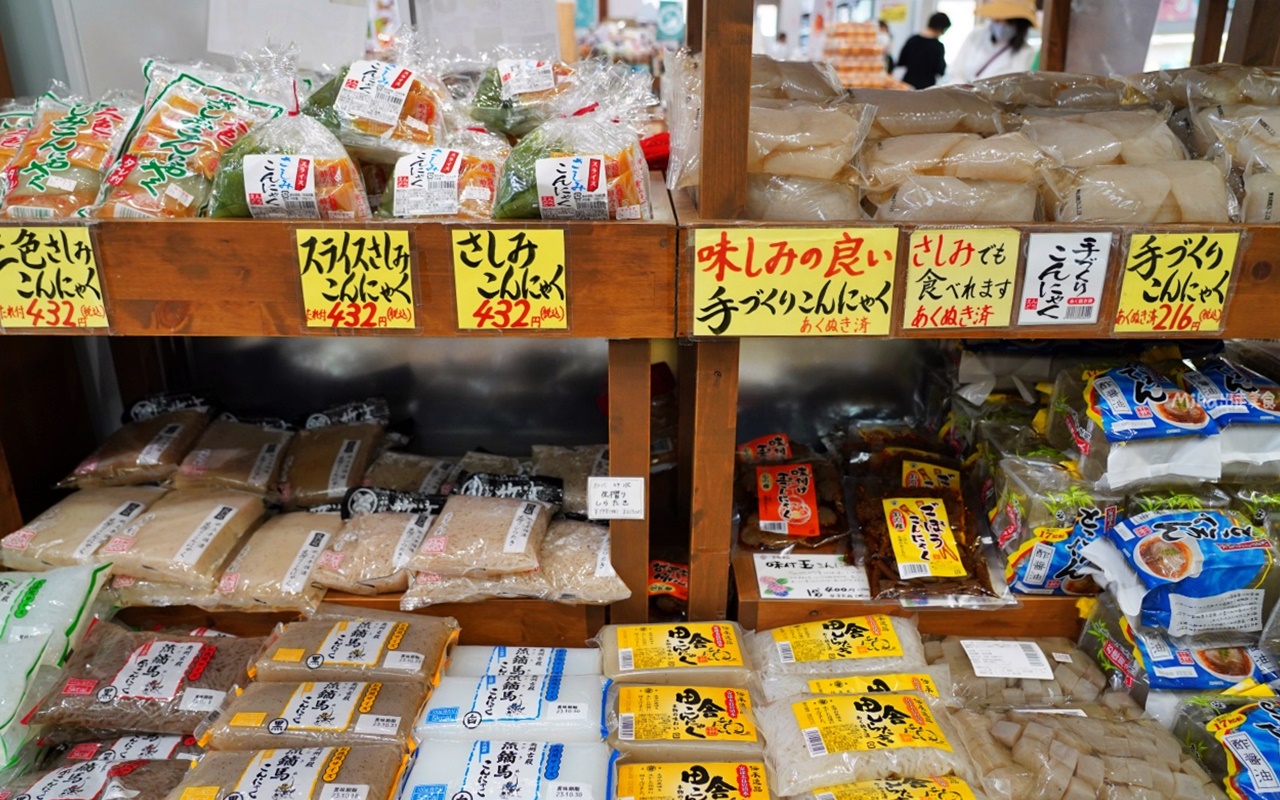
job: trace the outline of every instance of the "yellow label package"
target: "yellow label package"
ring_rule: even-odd
[[[904,651],[891,619],[885,614],[829,620],[788,626],[773,630],[772,634],[782,663],[787,663],[903,656]]]
[[[831,679],[816,679],[808,681],[808,688],[811,693],[833,695],[876,693],[889,693],[915,691],[937,698],[941,696],[933,676],[921,673],[896,673],[879,675],[842,677]]]
[[[950,776],[923,778],[896,778],[844,784],[815,790],[814,795],[817,800],[975,800],[975,794],[968,784],[960,778]]]
[[[685,623],[677,624],[617,626],[617,648],[619,669],[623,672],[643,670],[708,667],[738,667],[744,665],[737,627],[731,623]]]
[[[792,709],[810,755],[815,757],[848,751],[863,751],[923,747],[953,751],[936,717],[923,699],[905,694],[853,695],[817,698],[792,704]]]
[[[901,486],[908,488],[934,488],[938,487],[959,489],[961,478],[960,471],[932,463],[907,459],[902,462]]]
[[[717,762],[695,763],[653,763],[620,764],[617,769],[616,797],[632,800],[702,800],[707,797],[716,800],[769,800],[769,788],[764,765],[756,762]]]
[[[934,577],[964,577],[967,573],[960,558],[958,545],[952,531],[943,500],[939,498],[889,498],[882,501],[890,539],[898,565],[899,577],[904,580]]]
[[[642,686],[621,686],[618,691],[618,739],[625,741],[703,741],[758,742],[759,738],[748,692],[742,689],[714,687]]]

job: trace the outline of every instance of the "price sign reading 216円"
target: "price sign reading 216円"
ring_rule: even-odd
[[[409,238],[406,230],[297,229],[296,234],[302,291],[307,327],[412,329],[416,327]]]
[[[1239,249],[1240,232],[1225,233],[1137,233],[1130,235],[1114,332],[1166,333],[1215,332],[1222,330],[1224,312]]]
[[[12,330],[35,328],[106,328],[108,324],[98,269],[88,227],[0,227],[0,327]]]
[[[565,234],[561,229],[456,229],[452,231],[456,303],[459,328],[465,330],[518,329],[567,329]]]

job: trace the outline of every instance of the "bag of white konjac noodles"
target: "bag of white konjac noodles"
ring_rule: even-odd
[[[599,650],[591,648],[567,648],[458,646],[453,650],[445,674],[452,677],[503,676],[509,674],[559,674],[570,676],[601,674],[601,658]]]
[[[384,425],[374,422],[361,422],[352,424],[330,424],[305,430],[294,437],[282,468],[280,490],[286,508],[308,507],[341,501],[349,489],[360,485],[367,468],[384,438]]]
[[[45,665],[37,667],[25,681],[25,691],[17,698],[14,708],[15,715],[0,730],[0,780],[5,780],[35,766],[32,750],[36,756],[44,753],[36,741],[43,729],[32,723],[27,712],[34,708],[54,687],[59,679],[59,671],[53,667]],[[17,680],[23,676],[13,674],[10,680]]]
[[[1106,679],[1095,663],[1069,640],[1060,638],[1026,639],[983,639],[950,637],[942,641],[925,643],[925,657],[931,665],[944,664],[949,667],[954,694],[965,706],[988,707],[1059,707],[1074,703],[1089,703],[1098,699],[1107,685]]]
[[[217,588],[218,606],[263,611],[295,610],[305,614],[312,613],[324,597],[325,589],[312,583],[317,563],[342,524],[338,514],[297,512],[279,515],[270,519],[243,542],[238,552],[222,572]]]
[[[90,456],[59,484],[64,487],[89,488],[103,486],[133,485],[165,480],[174,474],[209,422],[209,416],[205,410],[187,409],[159,414],[147,419],[130,422],[114,433]]]
[[[435,518],[436,510],[407,513],[381,512],[354,515],[344,523],[321,558],[315,573],[315,581],[324,588],[364,595],[372,595],[403,591],[409,586],[410,573],[407,566],[412,555],[420,546]]]
[[[587,676],[509,674],[504,676],[444,677],[433,691],[414,728],[414,733],[419,739],[580,742],[600,742],[603,737],[603,697],[607,684],[604,680]]]
[[[126,575],[114,575],[106,592],[115,608],[192,606],[207,609],[216,609],[218,605],[218,595],[216,589],[196,589],[169,583],[159,583],[142,580]]]
[[[207,428],[172,478],[175,488],[219,488],[240,490],[261,495],[271,495],[276,491],[281,463],[293,434],[287,431],[273,430],[257,425],[218,419]]]
[[[750,694],[746,689],[699,686],[649,686],[614,684],[609,689],[606,701],[606,742],[630,759],[653,762],[682,761],[762,761],[765,743],[758,727]]]
[[[509,573],[526,572],[539,568],[537,557],[551,517],[550,507],[546,503],[513,499],[454,495],[449,498],[439,516],[407,564],[410,569],[446,576],[499,576]]]
[[[617,574],[612,564],[610,531],[607,526],[569,520],[557,520],[550,525],[539,555],[540,571],[550,586],[552,600],[563,603],[602,605],[625,600],[631,596],[631,591]]]
[[[532,471],[534,475],[560,478],[564,483],[564,501],[561,510],[567,514],[585,515],[587,511],[587,487],[588,478],[608,475],[608,445],[596,445],[568,448],[546,445],[533,445],[532,450]]]
[[[57,667],[63,665],[95,620],[94,607],[100,593],[110,578],[110,568],[106,566],[62,567],[41,573],[11,572],[0,574],[0,611],[4,616],[3,627],[0,631],[4,643],[32,638],[48,640],[42,663]]]
[[[367,471],[363,482],[366,486],[396,491],[429,494],[441,493],[443,488],[455,474],[455,464],[450,460],[393,451],[381,453]]]
[[[86,564],[104,543],[126,528],[168,492],[163,488],[139,486],[87,489],[73,493],[18,530],[8,534],[0,542],[0,555],[8,569],[40,571],[53,567]]]
[[[802,694],[827,695],[914,692],[934,698],[950,708],[961,704],[955,694],[949,667],[945,663],[929,666],[910,668],[897,672],[852,671],[837,676],[801,675],[783,675],[761,681],[766,691],[765,698],[769,702]]]
[[[263,501],[258,496],[236,491],[215,489],[176,490],[157,502],[127,528],[109,539],[95,556],[102,563],[114,563],[116,573],[158,583],[171,583],[198,590],[211,590],[217,586],[220,569],[232,551],[249,530],[256,526],[265,512]]]
[[[934,776],[926,778],[890,778],[822,787],[799,796],[796,800],[890,800],[897,797],[906,800],[989,800],[978,783],[971,784],[956,776]]]
[[[6,734],[30,708],[23,706],[23,701],[44,660],[49,641],[48,636],[34,635],[24,639],[7,639],[0,642],[0,657],[7,668],[0,675],[0,744],[8,745]],[[7,752],[1,753],[0,767],[8,763],[12,754]]]
[[[442,791],[445,798],[467,797],[477,800],[507,800],[515,796],[533,798],[564,798],[575,797],[605,800],[611,797],[610,773],[612,752],[605,744],[574,743],[570,744],[521,741],[484,740],[480,741],[432,741],[419,753],[410,769],[402,791],[402,797],[433,797]]]
[[[295,682],[321,680],[349,680],[395,682],[416,682],[428,686],[437,683],[459,634],[459,624],[451,617],[414,616],[406,621],[353,618],[339,621],[315,619],[290,623],[278,627],[250,668],[250,676],[262,682]]]
[[[673,685],[688,684],[749,688],[753,681],[752,663],[746,651],[743,631],[735,622],[687,623],[605,625],[591,642],[601,649],[604,675],[615,682]]]
[[[812,622],[748,634],[748,647],[768,701],[772,702],[788,695],[787,688],[781,685],[784,679],[793,676],[809,676],[821,678],[882,672],[907,671],[925,666],[923,645],[913,620],[874,615]]]
[[[848,781],[955,774],[971,781],[980,778],[972,766],[964,743],[947,711],[939,704],[915,693],[799,697],[762,707],[757,713],[768,745],[766,753],[772,789],[776,795],[789,796]]]

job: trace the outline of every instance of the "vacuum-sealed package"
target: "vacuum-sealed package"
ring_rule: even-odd
[[[306,429],[294,437],[282,468],[280,489],[286,507],[306,507],[341,501],[349,489],[358,486],[384,437],[383,425],[367,422],[351,424],[336,424]]]
[[[854,100],[874,107],[876,111],[869,139],[876,140],[907,135],[938,133],[971,133],[989,136],[999,132],[1001,113],[991,102],[968,87],[954,86],[935,86],[923,91],[911,92],[877,89],[854,89],[851,93]]]
[[[135,760],[116,762],[101,760],[90,760],[44,772],[30,773],[0,787],[0,795],[9,798],[24,798],[28,800],[111,800],[115,798],[129,798],[133,800],[165,800],[181,783],[189,768],[189,762],[164,760]]]
[[[858,189],[846,182],[752,173],[748,177],[747,218],[764,221],[841,221],[866,219],[866,213],[861,206],[861,197]]]
[[[80,464],[60,485],[82,488],[139,484],[165,480],[174,474],[209,422],[207,413],[199,410],[183,410],[159,414],[147,419],[130,422],[114,433],[89,457]]]
[[[206,753],[170,796],[170,800],[227,800],[235,797],[280,798],[287,797],[293,800],[334,800],[347,797],[374,800],[391,797],[400,781],[407,760],[402,749],[392,745],[379,744],[335,747],[215,752]]]
[[[457,646],[452,652],[445,674],[454,677],[503,676],[509,674],[561,674],[566,676],[601,675],[601,656],[599,650],[592,648],[570,648]]]
[[[473,118],[493,130],[517,137],[524,137],[555,115],[555,105],[553,101],[581,79],[580,70],[594,71],[594,64],[567,65],[557,61],[537,58],[500,58],[495,65],[488,67],[482,75],[471,104],[470,113]]]
[[[292,682],[325,680],[415,682],[428,686],[437,683],[459,634],[459,626],[452,617],[415,616],[409,622],[358,618],[341,621],[312,620],[289,623],[277,628],[250,668],[251,677],[264,682]]]
[[[433,504],[434,511],[424,510],[413,512],[379,512],[355,515],[342,524],[341,530],[332,538],[328,551],[322,556],[315,574],[316,582],[329,589],[364,595],[373,595],[406,590],[409,585],[409,560],[421,545],[442,504]]]
[[[924,777],[957,774],[969,781],[978,778],[968,758],[964,742],[945,708],[920,695],[904,693],[806,697],[764,706],[757,713],[768,745],[766,753],[772,789],[779,796],[792,796],[844,781],[859,781],[898,777]]]
[[[1040,201],[1036,183],[1013,183],[1001,181],[977,181],[948,176],[919,175],[906,178],[900,183],[883,192],[868,195],[869,201],[876,207],[874,218],[879,221],[935,222],[948,223],[981,222],[985,223],[1008,222],[1032,222],[1036,220]]]
[[[1104,76],[1044,71],[1037,70],[1032,72],[1017,72],[976,81],[971,87],[974,92],[998,105],[1016,108],[1030,105],[1031,109],[1044,107],[1077,108],[1112,107],[1146,99],[1128,80]]]
[[[502,498],[455,495],[448,498],[439,516],[407,563],[412,570],[447,576],[465,577],[471,575],[491,577],[516,572],[526,572],[539,568],[538,554],[550,520],[550,507],[542,502]]]
[[[0,171],[11,164],[32,128],[34,109],[32,102],[11,99],[0,104]],[[0,181],[0,201],[8,189],[8,180]]]
[[[743,544],[771,549],[780,549],[792,546],[817,547],[848,536],[849,526],[845,506],[844,487],[835,465],[827,459],[805,459],[741,465],[738,480],[744,511],[740,539]]]
[[[51,569],[43,572],[0,572],[0,627],[0,642],[20,644],[29,639],[48,643],[43,649],[43,663],[55,667],[62,666],[96,619],[94,610],[100,593],[110,579],[110,568],[106,566],[77,566]]]
[[[0,552],[5,566],[11,569],[42,571],[51,567],[86,564],[102,545],[136,521],[147,509],[167,493],[167,489],[145,486],[85,489],[73,493],[19,529],[0,539]]]
[[[455,464],[450,460],[385,450],[370,466],[364,477],[364,484],[371,487],[403,492],[430,494],[440,494],[455,475]]]
[[[825,62],[806,62],[779,60],[763,54],[753,54],[751,64],[751,97],[770,97],[778,99],[807,100],[818,102],[839,97],[844,90],[832,66]]]
[[[769,779],[764,764],[759,762],[704,762],[681,761],[672,763],[617,762],[614,779],[615,789],[612,796],[619,798],[627,797],[636,800],[675,800],[712,795],[723,800],[770,800]]]
[[[1264,650],[1253,645],[1251,637],[1243,635],[1219,635],[1186,640],[1167,636],[1158,632],[1137,630],[1132,632],[1135,654],[1139,663],[1145,670],[1148,683],[1152,691],[1206,691],[1227,689],[1245,681],[1265,684],[1280,680],[1280,665]]]
[[[277,745],[286,747],[345,746],[389,743],[405,747],[425,691],[423,684],[346,681],[319,681],[299,683],[254,682],[208,719],[196,732],[201,746],[216,750],[255,750]]]
[[[899,136],[878,141],[863,149],[860,165],[861,176],[867,188],[874,190],[896,186],[909,178],[925,175],[942,175],[970,181],[981,181],[1037,184],[1047,159],[1039,147],[1020,131],[983,138],[973,134],[951,133]]]
[[[8,766],[28,736],[29,731],[23,730],[22,718],[31,707],[23,705],[45,659],[45,653],[50,640],[47,636],[33,635],[23,639],[10,639],[0,642],[0,657],[4,658],[7,668],[0,678],[0,756],[4,756],[0,766]]]
[[[114,624],[103,622],[94,627],[68,662],[61,686],[45,698],[35,710],[32,723],[46,726],[46,736],[56,739],[59,733],[77,728],[105,731],[190,735],[204,718],[219,707],[229,691],[247,681],[246,666],[262,644],[262,639],[210,638],[154,633],[131,633]]]
[[[380,218],[415,218],[437,216],[455,216],[476,219],[491,219],[498,178],[511,147],[505,138],[480,130],[469,129],[452,134],[445,146],[420,150],[401,156],[395,163],[391,184],[382,196],[377,213]]]
[[[570,520],[557,520],[550,524],[539,553],[540,571],[550,586],[551,594],[550,599],[561,603],[603,605],[627,599],[631,596],[631,591],[617,574],[612,564],[610,531],[608,526]]]
[[[713,623],[628,624],[604,626],[592,642],[601,649],[604,676],[618,683],[689,684],[746,688],[753,684],[752,666],[745,647],[743,630],[736,623],[726,621]]]
[[[534,741],[573,743],[602,741],[604,692],[607,685],[604,680],[585,676],[571,677],[560,674],[531,675],[509,673],[501,676],[443,677],[433,691],[414,728],[414,734],[421,740],[463,740]]]
[[[750,107],[748,157],[748,172],[823,180],[834,180],[851,165],[868,132],[873,111],[871,107],[854,103],[819,104],[814,102],[754,98]]]
[[[522,464],[518,458],[482,451],[469,451],[457,462],[457,469],[463,473],[483,473],[514,476],[523,474]]]
[[[128,575],[115,575],[111,580],[108,592],[111,602],[116,608],[190,606],[210,609],[218,607],[219,597],[216,590],[198,589],[171,583],[159,583],[141,580]]]
[[[172,492],[159,500],[125,529],[108,540],[95,557],[105,563],[114,563],[116,573],[159,583],[172,583],[196,589],[212,590],[218,583],[219,570],[237,544],[261,519],[265,511],[262,499],[253,494],[219,489],[193,489]]]
[[[897,798],[905,800],[988,800],[979,784],[970,784],[956,776],[933,776],[926,778],[890,778],[822,787],[812,792],[800,795],[800,800],[891,800]]]
[[[1067,116],[1051,115],[1028,117],[1021,131],[1050,157],[1057,166],[1075,169],[1117,164],[1137,166],[1187,160],[1187,151],[1167,124],[1167,115],[1150,108],[1104,111]]]
[[[21,775],[37,765],[43,752],[39,738],[42,729],[30,721],[30,711],[52,690],[59,680],[59,670],[47,665],[37,667],[31,670],[29,675],[18,674],[17,669],[26,669],[32,654],[29,650],[26,654],[14,653],[9,681],[16,683],[14,699],[5,713],[13,715],[0,729],[0,783]],[[36,659],[41,648],[45,648],[45,643],[36,637],[28,647],[35,648]],[[5,688],[6,695],[12,690]]]
[[[588,478],[608,475],[608,445],[596,445],[568,448],[546,445],[533,445],[532,450],[532,467],[534,475],[558,478],[564,482],[564,499],[562,510],[567,514],[585,515],[587,511],[587,490]]]
[[[818,679],[852,675],[907,671],[925,666],[924,650],[914,622],[910,619],[894,618],[884,615],[872,615],[799,624],[749,634],[748,645],[767,700],[772,703],[790,694],[786,678],[797,676]]]
[[[1054,185],[1057,202],[1050,207],[1051,219],[1058,222],[1159,224],[1186,223],[1229,223],[1237,213],[1235,197],[1227,185],[1227,176],[1220,165],[1205,161],[1165,161],[1134,165],[1110,165],[1091,167],[1071,172],[1065,181]]]
[[[223,570],[217,586],[218,606],[261,611],[296,611],[311,614],[324,597],[325,589],[315,584],[314,579],[318,563],[341,526],[341,522],[337,514],[295,512],[272,517],[242,543],[239,550]]]
[[[1280,384],[1244,366],[1216,356],[1194,369],[1183,372],[1178,376],[1180,382],[1213,419],[1219,429],[1223,479],[1280,478]]]
[[[603,744],[488,740],[474,741],[450,741],[436,740],[428,743],[410,768],[402,793],[406,797],[468,797],[477,800],[506,800],[515,796],[533,798],[566,798],[572,796],[605,800],[612,796],[610,774],[613,752]]]
[[[1181,390],[1146,364],[1132,363],[1108,369],[1062,370],[1055,382],[1048,423],[1049,440],[1064,448],[1072,448],[1080,454],[1079,470],[1084,477],[1104,488],[1115,489],[1163,483],[1216,481],[1221,477],[1221,450],[1215,422],[1190,393]]]
[[[400,610],[411,611],[439,604],[479,602],[496,598],[549,600],[552,595],[552,587],[540,569],[532,571],[494,575],[447,576],[428,572],[416,572],[400,600]]]
[[[746,689],[699,686],[650,686],[615,684],[609,690],[606,703],[606,742],[629,758],[645,762],[763,760],[763,740],[757,724],[750,694]]]
[[[949,637],[943,641],[925,644],[925,656],[930,664],[945,664],[949,667],[954,694],[964,705],[972,707],[1058,707],[1076,703],[1087,703],[1096,701],[1108,684],[1097,664],[1067,639],[1055,638],[1033,639],[979,639]]]
[[[909,668],[896,672],[848,671],[827,677],[793,674],[763,679],[769,697],[782,699],[799,695],[834,695],[915,692],[935,699],[948,706],[959,705],[948,668],[944,662],[929,666]]]
[[[1245,800],[1262,800],[1275,793],[1277,784],[1276,765],[1280,763],[1280,739],[1274,734],[1280,723],[1280,704],[1273,700],[1262,700],[1218,717],[1209,723],[1208,728],[1225,751],[1227,766],[1226,786],[1230,797]]]
[[[159,760],[178,761],[186,767],[199,760],[203,752],[193,736],[150,734],[134,734],[125,736],[97,741],[88,741],[65,745],[54,751],[49,767],[58,768],[92,760],[106,761],[115,763],[140,760]]]
[[[287,431],[273,430],[262,426],[225,420],[216,420],[210,424],[184,459],[173,477],[173,485],[179,489],[212,487],[238,490],[268,496],[276,492],[280,467],[292,434]]]
[[[1176,637],[1215,631],[1261,632],[1266,613],[1275,601],[1278,583],[1274,572],[1275,545],[1237,512],[1209,509],[1144,512],[1120,521],[1105,537],[1086,546],[1083,552],[1099,570],[1122,611],[1143,626],[1164,630]]]

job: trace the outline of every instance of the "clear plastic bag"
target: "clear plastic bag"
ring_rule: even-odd
[[[794,459],[741,465],[737,472],[739,504],[743,518],[740,534],[741,543],[752,547],[779,550],[797,545],[809,548],[822,546],[846,538],[849,533],[849,521],[845,506],[844,486],[838,470],[832,460],[825,458],[802,458],[797,453]]]
[[[750,109],[748,155],[748,172],[827,180],[833,180],[852,163],[867,135],[874,109],[863,104],[843,103],[824,105],[801,101],[754,99]]]
[[[434,741],[415,758],[401,793],[406,797],[442,792],[446,798],[462,796],[483,800],[501,800],[512,796],[510,786],[517,786],[520,797],[560,797],[580,793],[585,797],[605,799],[611,796],[610,772],[612,753],[606,745],[581,743],[567,744],[520,741]],[[490,776],[502,774],[502,781],[496,781]]]
[[[410,574],[407,565],[412,555],[421,545],[436,517],[435,513],[425,512],[381,512],[351,516],[331,541],[329,550],[322,557],[315,573],[315,581],[325,588],[363,595],[372,595],[403,591],[409,586]]]
[[[700,58],[683,49],[663,51],[664,76],[662,82],[664,99],[667,110],[667,126],[670,133],[670,151],[667,174],[667,187],[672,190],[697,186],[700,182],[701,156],[702,69]]]
[[[474,219],[490,219],[493,215],[493,205],[499,176],[511,147],[504,138],[482,131],[460,130],[439,147],[421,150],[401,156],[396,162],[390,187],[383,195],[376,215],[381,218],[410,218],[440,216],[456,216]]]
[[[700,761],[762,761],[764,752],[764,743],[757,724],[750,694],[745,689],[671,686],[643,686],[616,684],[609,687],[606,703],[606,742],[629,759],[649,762]]]
[[[742,630],[735,622],[687,623],[605,625],[591,642],[601,649],[604,675],[615,682],[671,685],[688,684],[749,688],[753,683],[754,677]]]
[[[999,182],[969,181],[954,177],[921,175],[907,178],[886,194],[873,195],[869,198],[876,207],[874,218],[878,221],[898,221],[932,223],[1026,223],[1035,221],[1039,215],[1040,200],[1035,184],[1022,184]]]
[[[1045,71],[1015,73],[976,81],[972,86],[972,90],[996,104],[1007,107],[1085,108],[1114,107],[1145,100],[1145,95],[1137,91],[1134,85],[1121,79],[1104,76]]]
[[[9,166],[17,155],[33,125],[34,104],[28,101],[11,100],[0,103],[0,171]],[[0,182],[0,201],[8,190],[8,180]]]
[[[293,800],[329,800],[337,796],[336,789],[346,787],[358,794],[367,791],[367,798],[390,798],[399,784],[407,760],[401,748],[382,744],[335,747],[206,753],[170,796],[176,798],[197,796],[209,800],[227,800],[233,796],[270,798],[288,795]]]
[[[281,495],[287,508],[306,507],[341,501],[349,489],[358,486],[384,438],[383,424],[364,422],[352,424],[335,424],[306,429],[294,437],[281,471]]]
[[[11,569],[42,571],[52,567],[86,564],[104,543],[127,527],[168,492],[165,488],[138,486],[79,490],[41,514],[25,526],[0,539],[0,552],[5,566]]]
[[[273,430],[257,425],[216,419],[202,434],[173,477],[173,485],[178,489],[213,487],[238,490],[268,496],[276,491],[281,463],[293,434],[287,431]]]
[[[110,800],[114,798],[129,798],[133,800],[165,800],[180,784],[188,769],[187,761],[137,760],[117,763],[106,761],[91,760],[45,772],[30,773],[0,787],[0,792],[6,797],[19,797],[31,800],[55,800],[59,798],[74,798],[78,800]]]
[[[110,578],[110,567],[75,566],[52,569],[44,572],[8,572],[0,574],[0,597],[5,607],[2,634],[4,642],[17,642],[28,639],[48,642],[43,653],[43,663],[55,667],[62,666],[96,620],[95,609],[100,594]]]
[[[404,492],[434,494],[441,493],[444,486],[450,482],[456,468],[454,462],[447,459],[430,457],[385,450],[374,462],[365,474],[364,484],[372,487]]]
[[[820,102],[840,97],[845,91],[834,69],[828,62],[787,61],[775,59],[766,55],[756,54],[751,57],[751,96],[759,97]]]
[[[925,778],[891,778],[823,787],[799,796],[796,800],[884,800],[901,797],[923,800],[989,800],[979,784],[970,784],[954,776],[933,776]]]
[[[78,465],[72,473],[59,484],[63,487],[91,488],[101,486],[131,485],[161,481],[171,478],[209,423],[208,413],[200,410],[182,410],[158,414],[147,419],[130,422],[115,432],[90,456]]]
[[[502,676],[518,671],[524,674],[548,674],[557,673],[569,676],[601,674],[601,656],[599,650],[591,648],[559,648],[460,646],[453,649],[445,674],[454,677]]]
[[[217,606],[221,608],[240,608],[256,611],[296,611],[306,614],[313,613],[325,595],[324,588],[314,583],[318,562],[342,525],[337,514],[299,513],[281,514],[269,519],[243,542],[238,552],[222,571],[217,588]]]
[[[1065,184],[1055,188],[1057,203],[1053,210],[1053,220],[1060,222],[1124,223],[1227,223],[1238,215],[1237,203],[1219,164],[1203,161],[1152,162],[1141,166],[1117,165],[1091,167],[1073,173]]]
[[[414,574],[400,601],[401,610],[412,611],[438,604],[479,602],[496,598],[551,599],[552,587],[540,569],[526,572],[509,573],[492,577],[483,575],[465,576],[444,576],[437,573],[419,572]]]
[[[968,87],[952,86],[936,86],[922,91],[903,91],[880,89],[856,89],[850,92],[854,101],[874,106],[876,111],[869,138],[873,140],[906,135],[940,133],[972,133],[990,136],[1000,131],[1001,113],[991,102]]]
[[[766,221],[831,221],[862,220],[867,217],[861,206],[860,194],[857,188],[844,182],[760,174],[748,175],[747,215],[750,219]]]
[[[586,515],[587,510],[587,491],[588,477],[608,476],[608,445],[592,445],[570,448],[547,445],[533,445],[532,450],[532,475],[559,478],[564,482],[564,501],[561,509],[568,514]]]
[[[537,557],[550,520],[550,510],[546,504],[535,501],[455,495],[448,499],[440,515],[408,562],[409,569],[450,577],[484,576],[493,577],[537,569],[539,562]]]
[[[593,62],[570,65],[551,59],[499,51],[495,63],[484,70],[471,102],[470,113],[473,119],[494,130],[516,137],[524,137],[559,112],[556,100],[584,78],[579,72],[592,72],[599,67]]]
[[[762,679],[768,702],[804,694],[829,695],[914,692],[934,698],[951,708],[960,704],[954,693],[949,669],[944,663],[925,667],[903,668],[907,671],[883,672],[851,668],[833,677],[827,677],[798,674],[787,674]]]
[[[940,642],[928,642],[923,650],[929,665],[946,664],[950,670],[954,695],[967,707],[1027,707],[1050,708],[1097,701],[1107,685],[1106,679],[1096,664],[1067,639],[1055,638],[1031,639],[980,639],[950,637]]]
[[[437,684],[459,635],[459,626],[454,618],[415,616],[410,622],[356,618],[339,621],[310,620],[279,625],[250,668],[251,677],[264,682],[292,682],[325,680],[401,682],[409,681],[428,686]]]
[[[617,574],[612,564],[610,529],[606,526],[569,520],[558,520],[550,524],[539,554],[540,571],[550,587],[549,598],[562,603],[602,605],[621,601],[631,597],[631,591]]]
[[[47,765],[51,770],[93,760],[116,763],[140,760],[160,760],[177,761],[188,767],[199,761],[203,751],[192,736],[149,734],[135,734],[106,740],[81,742],[71,745],[64,745],[53,752]]]
[[[419,715],[414,734],[421,740],[461,740],[534,741],[572,743],[600,742],[603,737],[603,695],[607,684],[601,679],[582,676],[569,679],[562,675],[509,675],[505,676],[443,677]]]

